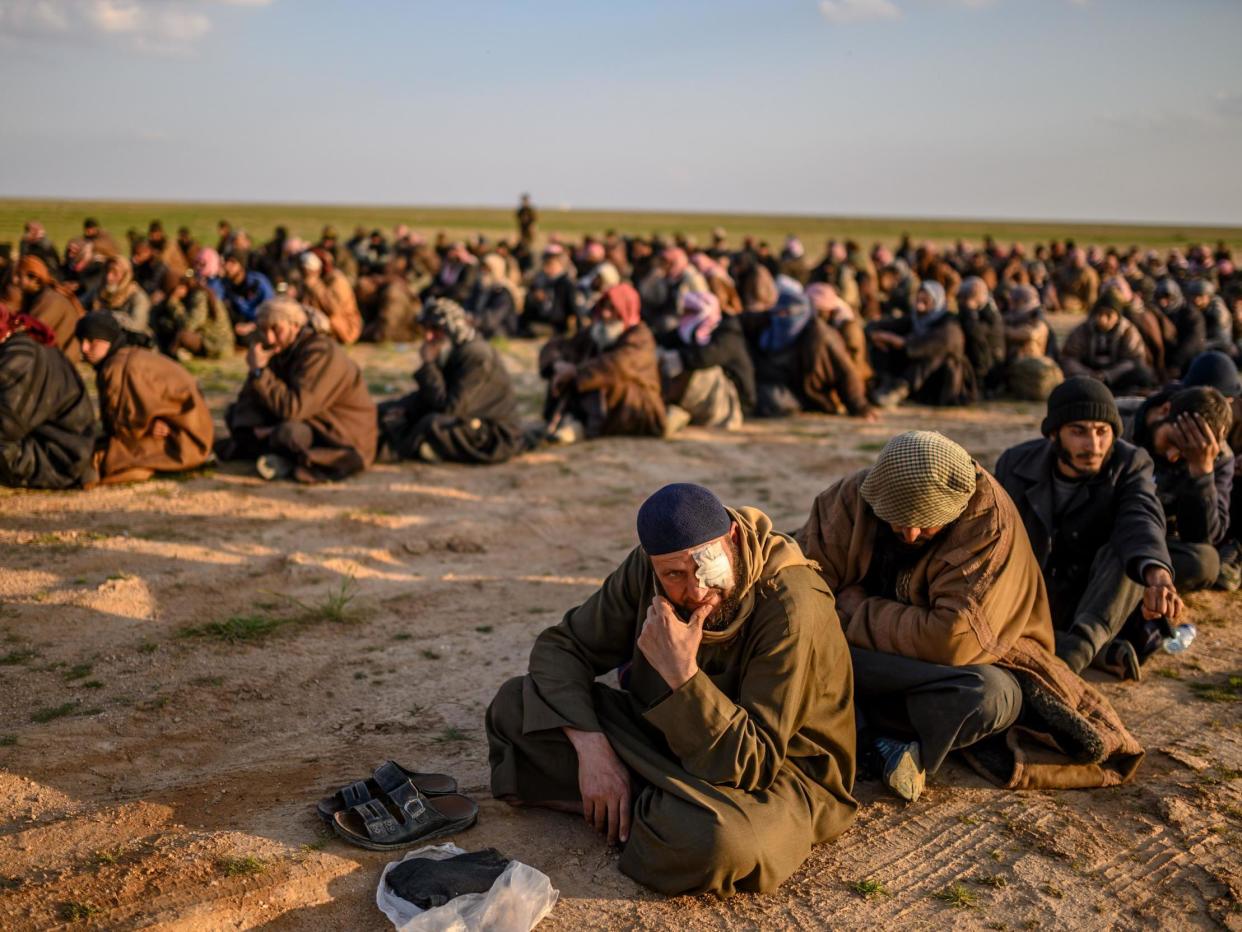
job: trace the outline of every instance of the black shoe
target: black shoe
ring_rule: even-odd
[[[1142,677],[1140,661],[1138,653],[1130,642],[1124,640],[1116,639],[1107,644],[1091,662],[1092,667],[1109,673],[1124,681],[1129,680],[1140,681]]]

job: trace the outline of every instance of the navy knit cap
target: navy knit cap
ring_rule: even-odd
[[[1077,421],[1092,421],[1108,423],[1112,427],[1115,439],[1123,433],[1123,426],[1115,400],[1111,392],[1103,382],[1087,376],[1077,376],[1065,380],[1052,391],[1047,400],[1047,414],[1040,429],[1045,437],[1051,436],[1066,424]]]
[[[120,323],[112,312],[104,310],[90,312],[78,320],[75,327],[75,336],[80,340],[102,340],[111,343],[116,343],[121,336],[122,330]]]
[[[1184,387],[1213,387],[1226,397],[1233,398],[1242,393],[1237,367],[1230,357],[1218,350],[1201,352],[1192,361],[1183,380]]]
[[[722,537],[731,530],[732,520],[727,510],[714,493],[699,485],[687,483],[677,483],[664,486],[648,498],[639,509],[637,520],[637,530],[640,542],[649,556],[659,556],[686,550]]]

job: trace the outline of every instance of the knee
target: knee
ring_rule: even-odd
[[[1195,591],[1207,588],[1214,584],[1220,572],[1220,560],[1218,551],[1210,543],[1190,544],[1180,543],[1172,554],[1175,567],[1177,589],[1181,591]]]
[[[287,449],[291,449],[306,445],[306,436],[310,429],[301,421],[283,421],[275,426],[270,437],[270,443],[275,446]]]
[[[489,734],[511,740],[522,735],[523,727],[523,677],[514,677],[505,682],[500,688],[487,709],[485,720],[486,729]]]
[[[975,672],[980,682],[979,712],[982,724],[991,732],[1003,731],[1015,722],[1021,710],[1022,698],[1021,688],[1016,678],[1008,672],[995,666],[988,665],[978,667]]]
[[[671,895],[726,890],[731,891],[745,878],[754,873],[760,855],[758,839],[748,817],[739,810],[728,808],[718,811],[695,808],[693,814],[686,812],[690,805],[678,800],[675,806],[659,805],[644,813],[637,806],[630,838],[639,832],[658,840],[658,844],[641,845],[641,863],[621,864],[624,871],[659,892]]]

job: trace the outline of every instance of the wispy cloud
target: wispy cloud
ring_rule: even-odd
[[[11,39],[36,39],[73,42],[90,41],[119,42],[135,50],[155,52],[185,52],[211,31],[213,24],[211,8],[222,6],[266,6],[274,0],[4,0],[0,5],[0,37]]]
[[[891,0],[820,0],[819,5],[820,12],[826,20],[833,23],[845,24],[869,21],[897,20],[902,16],[900,8]]]

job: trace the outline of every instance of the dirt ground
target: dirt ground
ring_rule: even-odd
[[[1189,655],[1155,657],[1138,685],[1093,676],[1149,751],[1135,785],[1096,792],[1005,792],[953,761],[931,780],[923,800],[905,807],[862,781],[860,818],[837,843],[819,847],[799,872],[771,895],[666,899],[644,891],[618,872],[616,855],[577,818],[509,808],[490,800],[482,712],[500,682],[523,671],[533,636],[588,594],[634,544],[633,513],[646,494],[672,479],[705,482],[730,503],[760,505],[785,529],[801,524],[815,494],[836,477],[867,464],[890,435],[914,427],[939,427],[989,466],[1007,445],[1035,434],[1037,407],[999,402],[970,412],[907,408],[876,425],[823,416],[749,425],[735,436],[691,429],[672,442],[619,439],[531,454],[495,469],[385,464],[348,483],[312,488],[265,482],[231,465],[187,479],[61,494],[13,492],[0,496],[0,927],[381,930],[389,926],[374,904],[374,886],[388,855],[362,852],[324,833],[312,809],[317,798],[390,757],[416,769],[450,771],[482,805],[478,826],[452,840],[469,849],[493,846],[546,872],[562,898],[541,929],[1011,928],[1242,928],[1242,617],[1238,599],[1212,592],[1190,599],[1201,634]],[[358,349],[374,391],[390,395],[407,385],[411,351]],[[242,364],[236,360],[196,369],[218,413],[241,379]],[[530,344],[508,346],[526,411],[533,416],[539,392]],[[853,888],[861,880],[881,887],[867,897]]]

